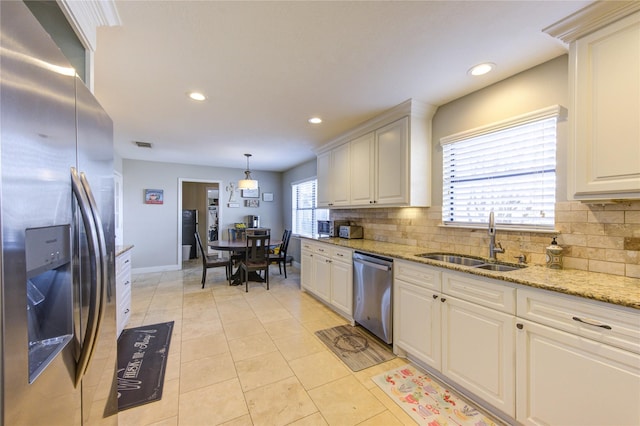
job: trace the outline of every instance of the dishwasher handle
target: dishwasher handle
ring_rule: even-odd
[[[378,269],[385,271],[388,271],[392,268],[388,265],[384,265],[376,263],[361,259],[354,259],[353,262],[356,263],[360,263],[364,265]]]

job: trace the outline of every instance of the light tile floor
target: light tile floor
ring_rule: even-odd
[[[269,292],[264,284],[250,282],[249,292],[245,293],[244,286],[228,286],[222,268],[209,269],[205,289],[201,288],[201,263],[190,260],[181,271],[133,275],[132,291],[132,316],[127,328],[173,320],[174,324],[162,400],[120,412],[118,424],[127,426],[158,425],[196,426],[201,425],[338,425],[342,426],[357,425],[416,425],[413,420],[369,379],[374,376],[405,364],[406,360],[398,358],[356,373],[352,372],[314,335],[315,331],[343,324],[347,321],[300,289],[299,270],[288,267],[288,280],[278,273],[278,266],[272,266]]]

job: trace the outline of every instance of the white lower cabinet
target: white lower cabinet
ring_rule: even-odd
[[[482,279],[473,278],[467,274],[453,273],[443,273],[442,317],[442,347],[441,352],[442,360],[441,373],[493,406],[515,418],[515,288],[496,282],[486,282]]]
[[[519,320],[518,324],[523,328],[517,332],[517,421],[529,425],[597,426],[604,425],[640,425],[640,357],[630,352],[525,320]]]
[[[333,306],[346,314],[350,317],[353,315],[353,271],[352,254],[351,250],[340,248],[331,248],[331,291],[330,302]]]
[[[409,353],[414,357],[437,370],[441,368],[441,304],[440,300],[441,290],[441,273],[438,269],[396,259],[394,263],[394,328],[393,332],[396,351],[400,349],[405,353]]]
[[[517,327],[517,421],[529,425],[640,425],[640,316],[634,310],[534,289],[518,290],[518,316]]]
[[[315,281],[313,273],[313,248],[312,244],[303,240],[301,244],[301,287],[305,290],[310,292],[315,293]]]
[[[333,246],[329,244],[313,242],[303,239],[301,250],[301,285],[304,290],[313,294],[334,308],[348,318],[352,319],[353,280],[352,273],[352,250]]]
[[[117,330],[117,335],[118,337],[129,321],[131,313],[131,251],[127,250],[116,257],[116,284],[117,306],[116,316]]]
[[[317,251],[314,251],[313,264],[313,272],[315,283],[314,293],[326,302],[330,302],[331,292],[331,266],[329,256]],[[323,250],[322,248],[317,250]]]

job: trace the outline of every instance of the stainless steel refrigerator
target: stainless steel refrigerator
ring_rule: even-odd
[[[198,210],[186,210],[186,209],[182,211],[182,246],[189,245],[190,247],[189,257],[182,260],[184,261],[195,258],[197,257],[198,249],[196,245],[195,233],[198,229],[199,222],[198,221]]]
[[[83,83],[74,74],[68,62],[22,1],[0,1],[0,220],[1,252],[0,273],[1,337],[0,342],[2,389],[1,419],[4,425],[117,424],[117,393],[115,375],[117,352],[115,309],[113,201],[113,126],[110,119]]]

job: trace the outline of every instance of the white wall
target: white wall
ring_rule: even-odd
[[[568,80],[568,56],[564,55],[554,59],[439,107],[432,121],[432,206],[442,206],[442,149],[440,145],[440,138],[554,105],[561,105],[569,109]],[[556,201],[566,201],[567,152],[568,134],[568,121],[558,123],[557,140]]]
[[[124,244],[134,244],[132,255],[132,266],[135,272],[148,272],[180,269],[179,256],[179,213],[181,206],[179,186],[181,181],[224,181],[223,187],[243,177],[243,169],[236,169],[153,162],[124,159],[123,164],[124,195],[123,199],[124,213]],[[274,236],[280,236],[284,228],[283,218],[282,173],[256,171],[252,169],[252,176],[259,181],[260,192],[271,192],[275,195],[273,202],[264,202],[260,196],[260,208],[246,208],[238,191],[235,197],[242,207],[236,208],[226,208],[230,195],[223,188],[220,195],[221,203],[221,216],[220,229],[226,229],[235,222],[243,222],[247,214],[258,214],[261,218],[261,226],[270,227]],[[144,189],[163,189],[165,202],[161,205],[144,204]]]

